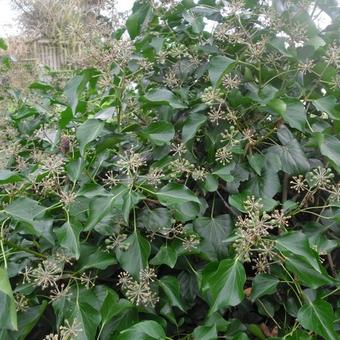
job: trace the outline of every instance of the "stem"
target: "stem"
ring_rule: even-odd
[[[10,219],[8,218],[4,220],[1,226],[0,236],[0,240],[1,250],[4,261],[4,266],[6,270],[7,268],[7,260],[3,242],[4,240],[4,229],[5,223]]]
[[[11,247],[24,252],[29,253],[38,257],[42,258],[46,258],[46,256],[40,253],[24,247],[16,245],[16,244],[4,239],[3,242]]]
[[[220,192],[217,190],[216,192],[219,197],[222,201],[225,207],[236,217],[238,216],[238,215],[234,209],[226,202]]]

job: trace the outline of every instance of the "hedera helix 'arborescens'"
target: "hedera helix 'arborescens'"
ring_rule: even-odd
[[[106,70],[88,69],[76,72],[63,89],[57,84],[33,83],[29,93],[19,96],[12,91],[11,113],[2,107],[0,198],[1,241],[0,296],[0,339],[262,339],[269,337],[280,339],[338,339],[340,327],[338,253],[340,213],[340,140],[339,69],[340,59],[339,30],[339,9],[333,0],[305,1],[246,1],[184,0],[180,2],[136,2],[124,28],[114,33],[110,44],[117,44],[117,50]],[[320,28],[320,16],[330,18],[329,26]],[[7,48],[2,39],[0,48]]]

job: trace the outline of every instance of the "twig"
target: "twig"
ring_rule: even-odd
[[[335,278],[337,275],[335,266],[330,252],[329,254],[328,252],[327,256],[331,271],[333,277]]]
[[[288,185],[289,175],[286,173],[284,173],[283,181],[282,196],[282,203],[283,203],[287,200],[288,192]]]
[[[239,215],[224,199],[220,192],[217,189],[216,193],[217,191],[217,194],[222,201],[225,207],[236,217]]]

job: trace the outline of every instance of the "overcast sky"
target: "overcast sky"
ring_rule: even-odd
[[[11,4],[11,0],[0,0],[0,37],[2,37],[10,35],[17,33],[16,25],[15,24],[16,12],[12,9]],[[118,10],[123,12],[124,11],[131,9],[131,8],[133,4],[134,0],[116,0]]]

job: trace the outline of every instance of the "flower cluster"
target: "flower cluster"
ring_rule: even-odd
[[[157,295],[152,286],[152,284],[157,278],[154,268],[145,268],[140,271],[139,276],[139,280],[134,280],[129,273],[125,272],[120,273],[118,277],[119,280],[118,283],[124,293],[129,300],[130,301],[137,306],[154,307],[159,300]]]
[[[263,265],[264,262],[272,258],[274,253],[272,249],[273,242],[270,236],[270,232],[275,228],[285,230],[288,226],[289,216],[286,216],[282,210],[275,210],[272,214],[267,213],[263,210],[264,206],[261,199],[256,199],[254,196],[248,197],[244,204],[246,215],[245,217],[239,217],[235,225],[237,229],[237,235],[238,237],[235,243],[235,248],[239,257],[248,262],[253,260],[252,253],[256,252],[258,257],[257,262]]]

